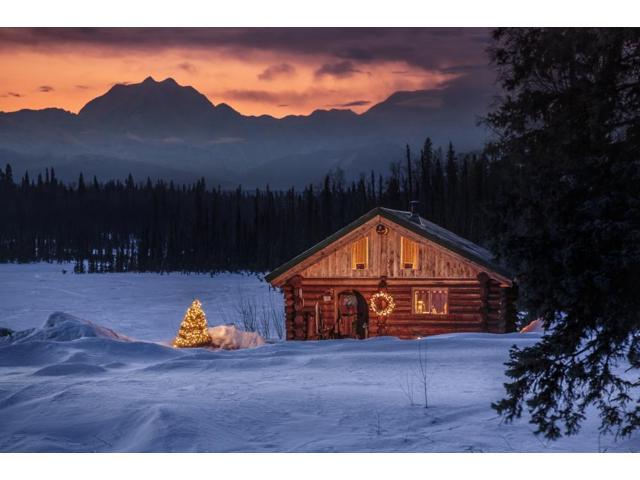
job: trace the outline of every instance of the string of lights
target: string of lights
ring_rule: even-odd
[[[208,333],[208,326],[205,313],[202,308],[201,302],[196,298],[189,307],[181,324],[177,335],[172,345],[177,348],[185,348],[205,346],[211,343],[211,339]]]
[[[378,292],[371,296],[370,303],[370,308],[376,315],[381,316],[388,316],[392,313],[395,308],[395,302],[392,296],[385,292]]]

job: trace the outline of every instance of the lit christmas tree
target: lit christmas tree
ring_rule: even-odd
[[[173,343],[174,347],[182,348],[191,347],[198,347],[210,344],[211,339],[208,333],[206,317],[199,300],[195,299],[187,311],[181,325],[178,333]]]

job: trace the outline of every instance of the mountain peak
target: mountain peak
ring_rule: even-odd
[[[180,86],[174,78],[170,77],[168,77],[163,80],[159,81],[153,78],[153,76],[149,75],[140,83],[143,85],[171,85]],[[136,84],[132,84],[130,85],[134,85]]]
[[[176,80],[171,77],[168,77],[163,80],[159,81],[153,78],[153,76],[147,76],[140,84],[136,85],[152,86],[172,86],[183,87],[178,84]],[[135,85],[137,84],[129,84],[131,85]],[[188,88],[190,87],[185,87]]]
[[[203,120],[210,118],[215,108],[208,98],[192,87],[179,85],[173,78],[169,77],[161,81],[156,81],[152,76],[148,76],[142,82],[133,84],[120,84],[115,86],[103,95],[90,101],[80,110],[79,115],[90,122],[94,122],[129,131],[143,131],[150,130],[166,132],[188,129],[202,123]]]

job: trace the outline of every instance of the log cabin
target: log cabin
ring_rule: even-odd
[[[489,251],[419,216],[416,212],[416,202],[412,202],[410,212],[377,207],[271,272],[265,278],[273,286],[282,290],[285,298],[286,340],[312,340],[342,338],[365,338],[388,335],[406,339],[452,332],[480,332],[503,333],[515,331],[515,307],[516,287],[511,274],[497,262]]]

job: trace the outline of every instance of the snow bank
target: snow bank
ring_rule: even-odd
[[[42,327],[13,332],[9,335],[0,337],[0,366],[46,366],[39,372],[34,372],[34,375],[72,375],[94,373],[99,373],[104,365],[108,366],[124,362],[147,362],[153,359],[159,360],[174,357],[173,349],[155,343],[135,341],[108,328],[63,312],[57,312],[50,315]]]
[[[266,344],[265,340],[256,332],[245,332],[237,329],[235,325],[222,325],[210,328],[209,327],[208,332],[212,340],[212,346],[216,348],[220,348],[228,350],[233,350],[256,347]]]
[[[41,329],[12,335],[15,341],[0,341],[0,452],[281,452],[285,451],[334,452],[596,451],[603,445],[610,451],[637,450],[637,437],[617,444],[610,438],[599,438],[596,415],[586,422],[583,434],[548,444],[534,436],[526,418],[506,425],[489,405],[504,394],[504,365],[510,345],[527,346],[539,341],[539,335],[452,334],[405,341],[385,336],[364,341],[348,340],[274,343],[260,348],[245,348],[234,351],[203,349],[177,349],[152,343],[123,340],[115,331],[63,314],[55,314]],[[210,329],[215,342],[229,349],[262,344],[260,337],[227,326]],[[424,409],[416,372],[419,344],[428,357],[430,409]]]
[[[131,341],[126,337],[121,335],[110,329],[62,312],[56,312],[51,314],[41,328],[35,328],[13,333],[9,336],[3,337],[8,341],[14,344],[35,341],[71,341],[83,338],[108,338],[113,340],[126,341]]]

